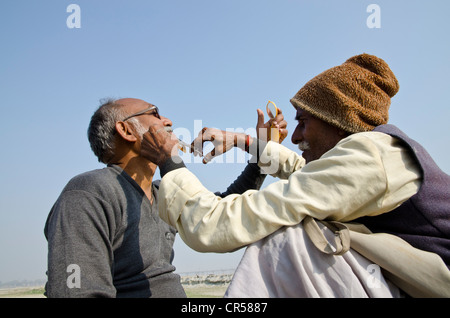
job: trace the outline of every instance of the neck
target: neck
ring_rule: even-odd
[[[114,163],[119,166],[140,186],[150,201],[153,202],[152,193],[152,185],[153,177],[155,173],[157,167],[156,165],[141,157],[134,157],[129,159],[125,158]]]

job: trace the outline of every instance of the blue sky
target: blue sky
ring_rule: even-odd
[[[426,147],[442,169],[449,174],[450,99],[449,95],[450,45],[448,40],[450,4],[449,0],[415,1],[346,0],[342,1],[262,0],[167,0],[163,1],[73,0],[47,0],[43,1],[5,0],[0,3],[0,88],[2,102],[0,212],[0,281],[45,278],[47,248],[43,229],[48,212],[64,186],[76,174],[101,167],[89,147],[86,132],[90,117],[104,97],[136,97],[158,105],[162,114],[172,120],[175,128],[183,128],[195,137],[202,126],[246,130],[256,125],[256,109],[264,107],[270,98],[284,111],[290,135],[295,127],[294,110],[288,101],[307,81],[324,70],[342,63],[351,56],[365,52],[379,56],[388,62],[400,82],[400,92],[392,99],[390,121]],[[179,272],[228,269],[234,268],[242,255],[243,250],[230,254],[200,254],[191,250],[178,238],[175,245],[175,264]],[[188,166],[210,190],[224,191],[244,167],[244,163],[227,160],[204,165],[186,157]],[[81,8],[81,28],[68,29],[66,21],[70,14],[65,10],[72,2]],[[365,10],[373,2],[381,8],[381,28],[368,28],[366,21],[370,14]],[[288,137],[283,144],[295,150]],[[264,185],[275,181],[270,176]]]

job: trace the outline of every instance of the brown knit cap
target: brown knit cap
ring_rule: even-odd
[[[361,54],[351,58],[341,65],[325,71],[312,79],[303,86],[291,100],[294,107],[299,107],[309,112],[313,115],[339,128],[351,133],[373,130],[376,126],[388,123],[388,115],[391,99],[399,90],[399,83],[386,62],[375,56],[367,54]]]

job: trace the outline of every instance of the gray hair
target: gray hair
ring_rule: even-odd
[[[100,107],[96,110],[91,119],[87,133],[91,148],[94,153],[97,157],[99,162],[102,162],[106,164],[112,159],[115,153],[115,139],[114,135],[115,131],[115,125],[117,121],[120,121],[128,115],[121,104],[117,103],[116,99],[108,98],[101,101]],[[136,118],[131,118],[127,121],[131,123],[134,129],[141,137],[146,131],[144,128]]]

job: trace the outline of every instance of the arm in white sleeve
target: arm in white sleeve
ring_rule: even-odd
[[[280,153],[277,168],[273,173],[290,176],[288,180],[280,180],[259,191],[250,190],[240,195],[230,195],[224,198],[217,197],[214,193],[205,188],[195,176],[185,168],[174,170],[168,173],[162,178],[159,194],[159,209],[161,218],[176,228],[185,242],[193,249],[204,252],[228,252],[257,241],[282,227],[300,223],[306,215],[321,219],[348,221],[367,215],[374,215],[390,211],[417,191],[416,183],[417,175],[412,172],[403,176],[398,180],[403,172],[410,171],[406,167],[401,171],[393,168],[398,158],[382,159],[381,155],[384,151],[384,141],[374,140],[363,134],[356,134],[343,140],[319,159],[312,162],[297,170],[303,161],[286,148],[270,142],[266,147],[277,148],[281,151],[266,148],[264,151],[270,154]],[[415,187],[409,186],[409,191],[402,191],[402,197],[391,199],[397,190],[413,182]],[[386,162],[393,167],[385,168]]]
[[[269,174],[280,179],[288,179],[291,174],[296,171],[302,168],[306,164],[304,158],[295,152],[287,148],[280,144],[270,141],[267,145],[263,150],[259,156],[259,160],[258,164],[261,168],[264,173]]]

